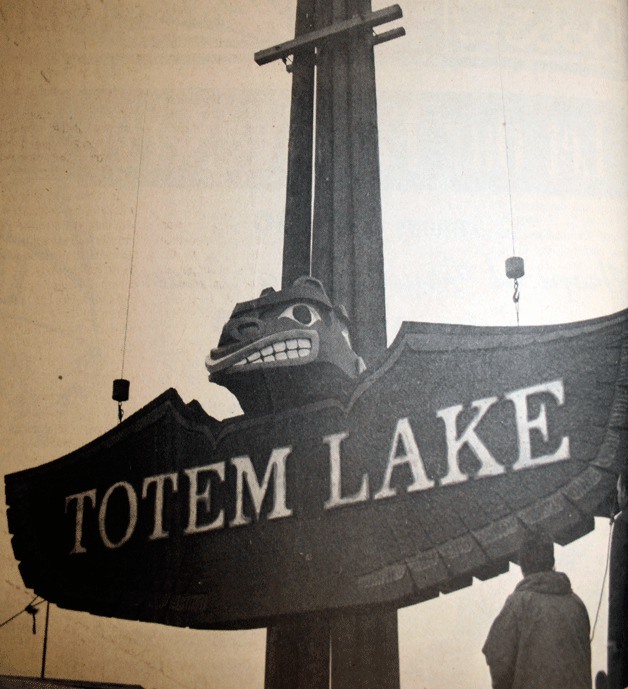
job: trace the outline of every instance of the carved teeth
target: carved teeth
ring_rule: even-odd
[[[245,358],[233,364],[233,367],[240,367],[246,365],[258,365],[271,362],[292,360],[300,358],[306,358],[311,355],[312,347],[312,343],[310,339],[306,338],[301,338],[276,342],[263,348],[261,351],[255,351],[251,353]]]

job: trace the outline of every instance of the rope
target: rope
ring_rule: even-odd
[[[510,218],[512,249],[512,255],[516,257],[513,207],[510,167],[507,126],[503,80],[503,75],[501,55],[501,44],[498,38],[497,48],[498,46],[498,61],[499,67],[500,87],[502,110],[502,122],[504,134],[505,154],[507,171],[508,191]],[[514,286],[513,301],[515,306],[517,327],[520,325],[519,301],[520,297],[518,280],[514,278]]]
[[[142,163],[143,159],[143,150],[145,129],[146,111],[146,102],[145,100],[143,118],[141,142],[136,193],[136,198],[133,230],[129,276],[125,324],[123,346],[121,372],[121,378],[124,378],[124,368],[128,328],[132,282],[136,236],[140,187]]]
[[[602,603],[604,590],[609,569],[611,550],[612,536],[614,521],[611,517],[609,532],[607,550],[607,555],[605,568],[598,603],[590,638],[590,642],[593,641]]]
[[[37,603],[34,602],[40,597],[36,595],[31,602],[24,608],[17,613],[8,618],[1,623],[0,624],[0,628],[6,625],[12,621],[25,612],[29,612],[29,610],[42,604],[46,601],[42,600]]]
[[[511,230],[512,248],[513,256],[516,255],[515,244],[514,222],[512,196],[511,183],[507,129],[503,80],[501,58],[501,47],[499,39],[498,41],[498,58],[500,82],[501,99],[502,107],[502,120],[504,135],[508,185],[509,205]]]

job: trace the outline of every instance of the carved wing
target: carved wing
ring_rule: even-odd
[[[427,490],[407,516],[415,531],[415,553],[410,546],[397,561],[374,570],[360,580],[361,585],[384,586],[386,581],[409,579],[417,599],[471,584],[473,576],[483,580],[505,571],[516,556],[524,525],[538,525],[546,529],[559,544],[566,544],[592,530],[594,516],[609,516],[613,505],[617,474],[626,459],[628,419],[628,312],[579,323],[542,327],[501,328],[409,323],[403,325],[382,366],[363,384],[370,391],[396,387],[397,415],[404,412],[403,400],[416,399],[417,436],[423,426],[433,429],[434,413],[475,400],[499,397],[478,423],[475,434],[494,458],[507,469],[505,474],[478,479],[480,465],[472,448],[462,446],[458,459],[476,475],[468,481]],[[425,464],[435,459],[443,477],[442,457],[447,454],[441,434],[426,432],[423,451]],[[518,464],[522,442],[529,443],[530,462]],[[470,417],[463,418],[464,411],[457,416],[456,432],[461,436]],[[410,539],[402,523],[395,526],[399,539]],[[525,416],[516,430],[516,405]],[[568,440],[568,450],[560,460],[560,447]]]
[[[620,464],[626,461],[628,389],[628,311],[592,321],[547,327],[493,328],[405,323],[380,366],[362,375],[348,404],[333,400],[299,407],[296,388],[294,408],[273,416],[241,417],[220,423],[208,417],[196,403],[186,405],[171,389],[101,438],[57,461],[5,477],[14,550],[26,585],[56,604],[99,614],[201,628],[261,627],[280,615],[374,603],[411,604],[505,571],[516,554],[522,525],[540,524],[560,543],[567,543],[592,529],[594,515],[608,514]]]

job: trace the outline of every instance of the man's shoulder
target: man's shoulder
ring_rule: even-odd
[[[554,606],[558,606],[556,610],[562,609],[566,613],[571,610],[570,614],[582,619],[583,623],[589,624],[588,612],[583,600],[573,591],[568,577],[564,573],[553,571],[530,575],[521,581],[507,599],[506,604],[513,610],[544,609],[551,600],[555,601]]]
[[[552,570],[533,573],[526,576],[518,583],[512,595],[526,593],[539,593],[549,595],[568,595],[573,593],[570,580],[567,575],[562,572],[557,572]]]

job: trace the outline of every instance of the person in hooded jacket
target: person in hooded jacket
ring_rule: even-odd
[[[516,587],[492,625],[482,650],[489,666],[493,689],[591,689],[592,684],[589,616],[583,602],[572,590],[570,581],[566,574],[554,571],[553,542],[540,531],[531,531],[525,536],[519,555],[519,561],[524,578]]]

